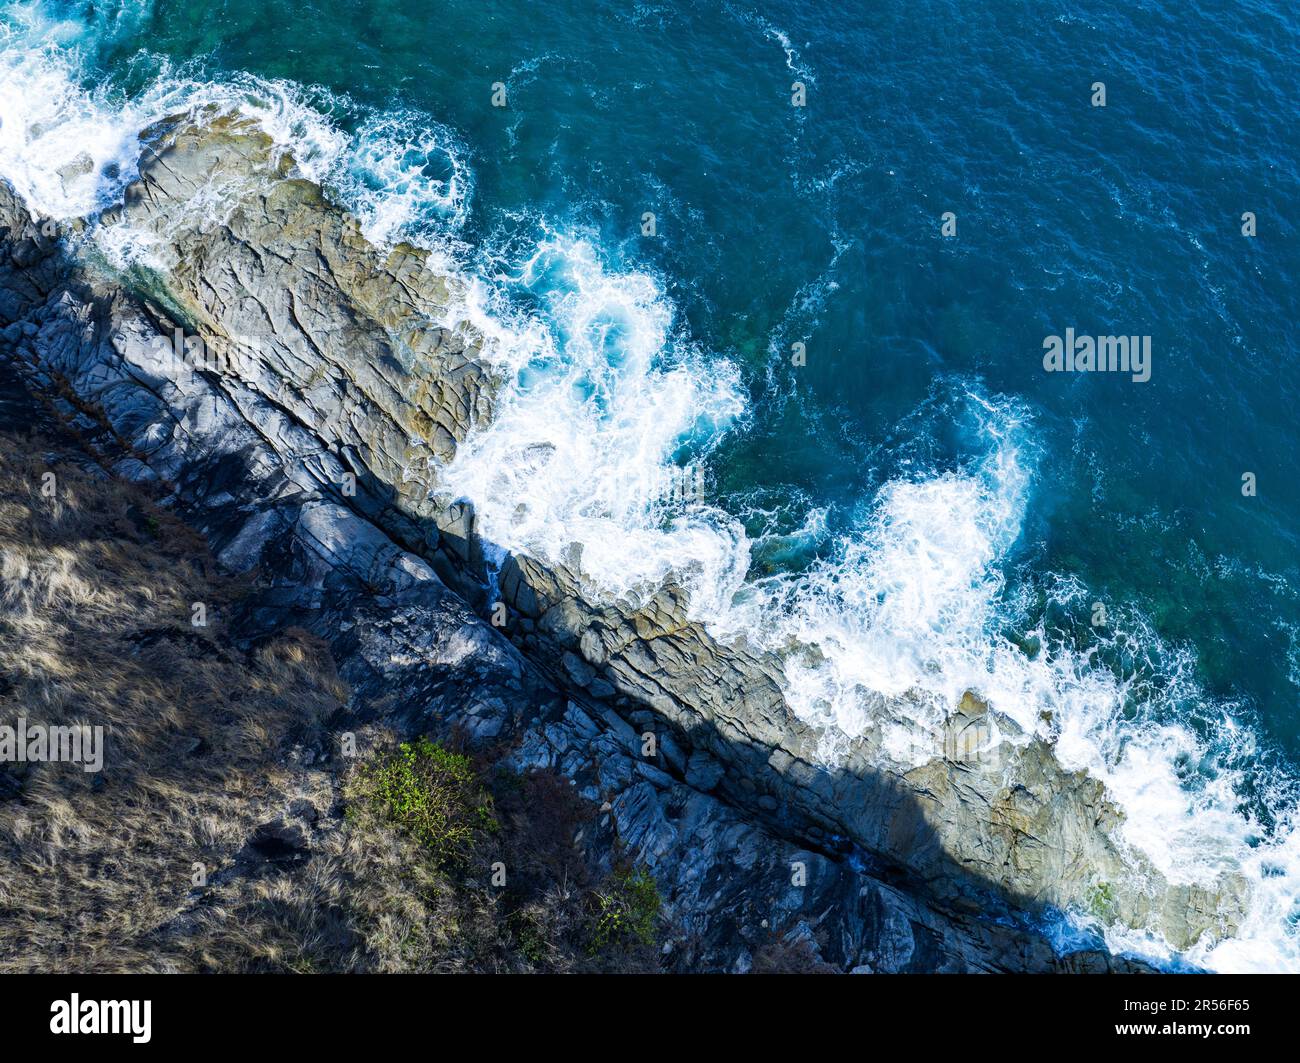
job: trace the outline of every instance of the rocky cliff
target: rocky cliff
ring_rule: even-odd
[[[505,553],[479,536],[471,507],[440,490],[438,468],[492,412],[495,383],[481,337],[457,315],[459,283],[413,246],[380,251],[252,127],[214,115],[170,121],[147,132],[139,176],[119,207],[95,223],[149,249],[148,263],[122,273],[108,268],[86,226],[43,227],[0,185],[0,350],[117,477],[152,486],[171,509],[201,532],[226,570],[256,574],[265,588],[232,622],[249,634],[294,623],[324,638],[349,690],[357,720],[385,720],[407,733],[456,730],[515,770],[558,769],[600,812],[600,830],[585,841],[597,862],[628,852],[655,874],[675,930],[663,948],[666,968],[746,970],[771,934],[809,941],[838,970],[1047,970],[1110,965],[1095,953],[1061,960],[1034,927],[1049,913],[1072,906],[1121,925],[1158,928],[1175,946],[1233,933],[1244,903],[1241,884],[1225,878],[1215,889],[1173,884],[1113,840],[1120,816],[1097,781],[1061,770],[1047,743],[998,718],[1005,740],[975,761],[942,754],[911,771],[890,770],[870,729],[831,767],[819,760],[817,736],[785,707],[778,662],[717,641],[687,618],[681,593],[670,584],[645,603],[594,603],[582,595],[580,572]],[[947,720],[951,738],[997,710],[970,694]],[[880,701],[880,723],[908,716],[908,703]]]

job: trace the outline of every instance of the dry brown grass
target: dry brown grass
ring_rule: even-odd
[[[289,745],[320,741],[323,722],[347,696],[323,647],[304,631],[287,631],[250,653],[233,648],[221,619],[243,586],[218,576],[200,538],[135,489],[63,462],[50,466],[28,443],[0,439],[0,722],[98,725],[104,732],[104,771],[93,775],[72,764],[5,764],[7,800],[0,802],[0,904],[11,912],[0,947],[0,970],[137,969],[165,966],[139,950],[142,937],[197,903],[189,885],[195,861],[217,869],[237,851],[260,819],[309,782],[283,762]],[[207,604],[209,625],[198,629],[189,623],[193,602]],[[43,473],[57,476],[57,491],[48,499],[41,492]]]
[[[324,644],[304,630],[288,629],[250,648],[237,644],[224,624],[234,605],[254,587],[219,574],[200,536],[153,503],[145,492],[60,460],[32,442],[0,436],[0,723],[80,724],[104,727],[104,770],[94,775],[73,764],[0,764],[0,971],[391,971],[655,969],[653,949],[588,952],[593,878],[575,841],[589,812],[563,779],[497,777],[486,767],[503,824],[455,874],[439,869],[418,844],[363,806],[344,814],[346,773],[334,732],[347,728],[346,691]],[[399,736],[378,729],[357,732],[362,750],[390,747]],[[509,888],[496,889],[489,880],[496,859],[509,866]],[[207,605],[208,627],[190,626],[194,602]],[[58,476],[54,498],[41,495],[43,472]],[[194,864],[205,865],[206,885],[193,887]]]

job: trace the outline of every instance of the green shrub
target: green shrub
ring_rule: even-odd
[[[550,948],[545,929],[538,918],[531,912],[518,911],[511,914],[507,920],[513,930],[519,953],[532,967],[541,967],[546,961]]]
[[[359,768],[350,787],[349,796],[405,831],[429,851],[437,863],[445,865],[465,862],[473,849],[477,833],[498,830],[492,798],[484,788],[469,759],[424,738],[402,743],[393,751],[381,753]]]
[[[1105,881],[1094,884],[1089,892],[1087,904],[1089,912],[1100,921],[1104,923],[1110,923],[1115,920],[1117,906],[1115,890],[1111,883]]]
[[[592,934],[591,953],[595,954],[612,945],[634,945],[653,946],[656,936],[656,924],[662,904],[655,879],[643,868],[616,870],[609,878],[604,887],[595,893],[595,923]]]

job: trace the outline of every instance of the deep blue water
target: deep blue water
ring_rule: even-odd
[[[416,108],[460,133],[471,154],[476,184],[468,240],[508,227],[522,210],[597,230],[614,261],[653,267],[701,344],[744,363],[758,404],[770,398],[769,369],[805,403],[795,425],[774,410],[718,464],[724,490],[745,491],[761,467],[763,483],[850,505],[893,472],[888,435],[930,393],[937,374],[978,374],[991,390],[1029,398],[1047,451],[1027,549],[1041,565],[1077,573],[1103,599],[1142,599],[1165,635],[1196,644],[1208,685],[1253,697],[1275,737],[1297,750],[1300,604],[1295,598],[1300,492],[1295,464],[1300,245],[1292,205],[1300,194],[1294,87],[1300,30],[1279,4],[918,3],[796,3],[765,5],[577,3],[163,3],[106,53],[106,68],[122,65],[138,49],[325,87],[369,106]],[[1152,380],[1047,374],[1041,369],[1042,340],[1069,327],[1088,334],[1151,334]],[[812,352],[802,374],[774,354],[799,339]],[[508,110],[490,107],[491,83],[509,81]],[[656,212],[658,239],[638,236],[643,211]],[[808,84],[808,107],[791,107],[791,83]],[[939,235],[943,211],[957,214],[957,239]],[[1258,497],[1242,498],[1241,474],[1257,473]],[[1241,213],[1258,215],[1258,236],[1241,236]],[[1107,107],[1091,106],[1092,82],[1106,83]]]
[[[396,191],[406,196],[400,234],[446,245],[471,272],[518,271],[554,233],[587,240],[607,277],[652,277],[654,306],[672,315],[662,357],[672,364],[735,366],[747,409],[724,434],[709,417],[681,436],[674,460],[701,463],[710,504],[745,523],[751,581],[820,573],[843,608],[884,609],[897,586],[870,575],[859,598],[836,569],[856,536],[875,548],[913,517],[879,523],[885,485],[972,474],[999,433],[1011,432],[1030,479],[1022,499],[1003,499],[1016,527],[977,574],[996,596],[988,631],[1036,654],[1076,651],[1120,685],[1102,758],[1123,758],[1125,720],[1179,722],[1204,742],[1170,762],[1193,796],[1227,776],[1254,846],[1295,809],[1285,783],[1300,762],[1300,480],[1297,476],[1300,142],[1294,130],[1300,19],[1279,0],[1117,4],[1060,0],[881,0],[877,2],[671,3],[378,0],[156,3],[13,5],[5,17],[81,56],[80,84],[115,99],[143,99],[165,77],[217,82],[242,72],[303,86],[301,99],[349,134],[362,158],[338,193],[370,208]],[[1043,339],[1065,332],[1151,336],[1151,378],[1043,371]],[[548,282],[516,285],[512,297],[527,311],[562,318]],[[617,374],[639,320],[610,312],[607,359]],[[955,600],[919,622],[940,647],[969,602]],[[441,201],[435,193],[460,168],[469,194]],[[581,400],[600,395],[600,373],[585,375]],[[495,82],[506,85],[507,107],[490,104]],[[794,342],[806,344],[807,365],[790,364]],[[942,235],[943,212],[956,214],[956,237]],[[805,85],[806,107],[792,106],[793,82]],[[1105,83],[1106,106],[1092,106],[1093,83]],[[981,408],[1002,411],[990,437]],[[656,235],[641,235],[643,213],[655,214]],[[1243,496],[1242,474],[1254,473],[1258,493]],[[1257,216],[1256,236],[1241,233],[1246,211]],[[1090,623],[1099,602],[1111,621]]]

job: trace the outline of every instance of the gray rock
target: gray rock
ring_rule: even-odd
[[[596,676],[587,687],[588,691],[593,697],[604,700],[610,699],[615,696],[617,692],[613,686],[601,677]]]
[[[702,751],[696,751],[689,757],[685,775],[688,785],[705,792],[713,790],[721,780],[724,773],[724,768],[718,761],[707,753]]]
[[[686,616],[684,595],[670,584],[639,608],[587,602],[570,570],[508,555],[498,569],[500,593],[515,615],[537,624],[518,649],[471,608],[487,609],[487,566],[471,509],[438,495],[437,469],[491,413],[494,383],[473,335],[440,326],[459,282],[432,269],[428,254],[404,245],[380,254],[310,182],[283,178],[263,135],[239,119],[217,119],[201,129],[182,122],[151,130],[139,177],[109,218],[151,233],[161,242],[167,309],[122,289],[71,248],[16,239],[27,212],[0,181],[0,319],[38,338],[39,352],[19,367],[75,395],[87,443],[135,477],[166,482],[170,504],[204,532],[224,565],[263,568],[278,581],[263,607],[268,620],[290,618],[328,639],[358,708],[376,706],[413,727],[459,725],[477,740],[509,745],[517,768],[557,767],[591,798],[612,796],[611,829],[661,877],[672,914],[692,937],[672,951],[675,965],[745,969],[768,931],[764,897],[788,891],[794,838],[843,838],[916,885],[912,897],[822,855],[787,915],[817,921],[827,962],[883,970],[1053,969],[1057,962],[1045,939],[972,912],[972,896],[991,896],[1029,916],[1048,906],[1085,906],[1103,880],[1118,923],[1159,926],[1177,945],[1232,931],[1241,912],[1241,882],[1226,879],[1213,889],[1176,888],[1119,852],[1110,838],[1120,818],[1097,781],[1061,770],[1042,740],[999,745],[994,763],[979,771],[941,756],[913,771],[891,770],[868,732],[833,770],[818,760],[818,736],[790,712],[781,695],[779,662],[720,642]],[[175,330],[174,313],[211,341],[239,339],[240,357],[208,373],[158,356],[152,338]],[[685,786],[641,758],[639,732],[623,717],[649,712],[667,765],[685,775]],[[550,678],[556,670],[614,706],[601,710],[567,704]],[[230,206],[227,224],[204,228],[185,207],[197,197]],[[779,810],[785,841],[757,826],[756,814]],[[609,859],[616,839],[607,835],[594,859]],[[881,700],[881,719],[907,710]]]
[[[82,152],[69,162],[55,171],[65,188],[93,172],[94,168],[94,160],[89,154]]]
[[[596,677],[594,671],[589,664],[573,653],[566,651],[561,658],[564,669],[575,684],[585,688],[590,686]]]

